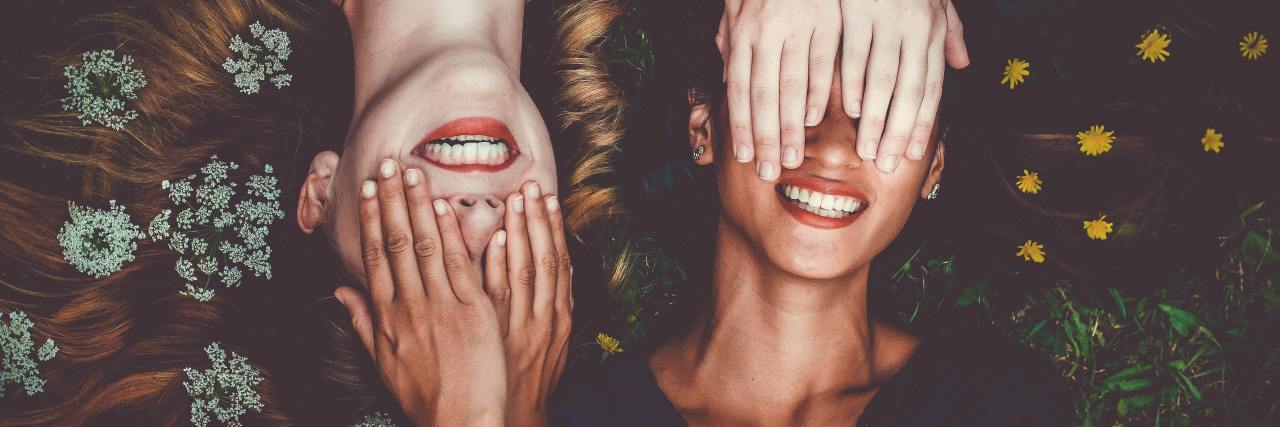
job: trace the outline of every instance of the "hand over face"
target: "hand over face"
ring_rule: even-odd
[[[857,141],[859,157],[876,161],[877,168],[887,173],[895,171],[904,154],[910,160],[920,160],[932,132],[941,95],[944,61],[957,69],[969,65],[960,21],[950,0],[727,0],[716,41],[724,59],[733,153],[738,162],[757,161],[757,175],[769,182],[778,178],[781,167],[797,168],[804,159],[805,127],[820,124],[828,100],[838,51],[840,56],[844,109],[849,118],[860,118]]]

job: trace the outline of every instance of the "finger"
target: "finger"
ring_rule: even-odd
[[[506,231],[498,230],[491,239],[486,249],[485,262],[485,272],[484,289],[495,309],[504,338],[509,330],[508,324],[511,292],[508,280],[506,245]]]
[[[460,303],[471,305],[479,302],[486,298],[479,281],[474,276],[470,259],[459,225],[453,210],[449,203],[442,199],[437,199],[432,203],[441,237],[441,257],[452,293]]]
[[[910,136],[917,118],[924,94],[924,86],[927,69],[928,37],[913,37],[909,35],[902,45],[900,63],[897,73],[897,80],[889,108],[886,129],[878,147],[876,165],[882,172],[891,173],[897,169],[906,150]]]
[[[441,251],[441,238],[431,197],[424,179],[425,175],[420,169],[409,168],[404,173],[409,201],[409,213],[412,225],[413,250],[417,265],[418,273],[423,282],[420,287],[427,297],[436,295],[449,295],[451,291]]]
[[[378,197],[386,250],[393,275],[396,296],[402,298],[422,297],[424,294],[417,262],[414,257],[412,231],[406,203],[406,196],[399,166],[392,159],[385,159],[380,163],[378,172],[380,181],[378,187]]]
[[[362,293],[351,287],[343,286],[335,289],[335,298],[346,308],[350,315],[352,324],[363,345],[368,353],[372,356],[376,356],[373,334],[373,322],[368,305]]]
[[[822,122],[829,99],[834,72],[834,59],[839,49],[840,37],[839,32],[818,31],[814,35],[810,45],[809,54],[807,106],[805,116],[805,126],[815,126]]]
[[[913,160],[922,160],[935,124],[942,94],[945,67],[943,55],[943,48],[945,32],[942,28],[937,27],[933,36],[934,40],[929,49],[924,96],[920,106],[907,150],[907,157]]]
[[[800,166],[803,151],[805,134],[806,96],[808,88],[809,62],[810,53],[809,48],[811,41],[806,39],[792,39],[783,49],[781,60],[779,95],[781,159],[779,164],[785,167],[794,168]],[[772,177],[777,178],[778,169]]]
[[[361,188],[360,214],[361,223],[362,258],[364,263],[366,280],[373,302],[376,306],[383,307],[389,304],[394,294],[394,285],[392,281],[392,273],[387,262],[382,231],[380,210],[378,201],[375,197],[377,192],[377,185],[372,181],[365,181]]]
[[[885,127],[885,117],[897,79],[901,42],[897,35],[887,34],[876,34],[872,44],[871,55],[868,64],[867,76],[862,109],[862,116],[859,122],[857,147],[860,156],[865,159],[875,159],[881,137]]]
[[[752,51],[753,61],[751,68],[750,97],[751,111],[751,124],[758,177],[771,182],[780,173],[779,164],[780,149],[779,138],[779,81],[782,46],[780,42],[775,44],[770,41],[773,37],[765,35],[765,40]]]
[[[526,223],[530,246],[536,272],[533,289],[532,312],[534,317],[541,318],[551,314],[552,306],[555,296],[559,256],[556,251],[552,238],[545,199],[537,182],[524,187],[524,194],[526,202]]]
[[[730,129],[730,135],[736,160],[743,163],[751,161],[753,157],[753,137],[751,123],[750,87],[751,79],[751,64],[752,52],[750,47],[749,40],[743,40],[744,36],[740,34],[731,34],[729,62],[726,66],[728,77],[726,85],[726,95],[728,102]]]
[[[841,84],[843,109],[850,118],[860,118],[862,113],[863,89],[872,41],[872,23],[864,13],[856,13],[856,11],[842,10],[843,28],[841,75]]]
[[[970,60],[966,44],[964,38],[963,25],[956,11],[952,1],[948,0],[946,5],[947,27],[945,38],[945,49],[947,62],[953,69],[961,69],[965,68],[970,64]]]
[[[548,196],[547,207],[550,220],[550,229],[556,251],[559,256],[559,268],[557,276],[555,300],[554,304],[557,315],[568,319],[571,314],[570,306],[572,279],[572,272],[571,262],[567,246],[566,237],[560,205],[556,196]]]
[[[720,21],[715,39],[716,44],[724,64],[729,64],[729,41],[728,37],[729,21],[729,17],[727,9]],[[722,83],[727,81],[728,72],[726,67],[722,67]]]
[[[531,310],[534,278],[536,273],[529,248],[529,239],[525,222],[525,197],[520,193],[515,193],[509,197],[506,204],[507,210],[504,216],[504,226],[507,236],[508,281],[511,291],[511,300],[509,314],[510,329],[514,331],[519,329],[524,325]]]

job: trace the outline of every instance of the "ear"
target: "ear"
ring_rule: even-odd
[[[340,159],[339,155],[332,151],[324,151],[316,155],[311,163],[308,174],[300,190],[296,217],[299,228],[303,233],[309,234],[313,232],[323,223],[331,194],[331,184],[333,176]]]
[[[920,197],[926,199],[936,184],[940,183],[942,174],[945,164],[945,142],[940,138],[935,145],[935,149],[928,172],[925,178],[923,186],[920,193]]]
[[[690,106],[690,112],[688,128],[691,153],[703,146],[703,155],[693,161],[697,164],[703,166],[713,163],[714,154],[712,132],[710,104],[706,101],[697,88],[690,88],[688,94]]]

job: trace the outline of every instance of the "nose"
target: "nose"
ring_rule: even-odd
[[[853,168],[861,166],[863,160],[856,154],[856,143],[858,131],[858,120],[849,117],[844,110],[840,87],[840,75],[837,71],[833,77],[833,83],[826,113],[821,121],[817,126],[806,129],[804,154],[806,162],[816,162],[823,168]]]
[[[470,258],[474,261],[480,260],[493,234],[502,227],[505,208],[503,200],[492,196],[484,195],[463,194],[454,196],[448,199],[456,214],[463,237],[467,247]]]

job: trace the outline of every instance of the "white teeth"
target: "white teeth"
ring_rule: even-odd
[[[824,217],[842,218],[861,211],[865,206],[865,202],[853,197],[836,195],[830,195],[791,185],[782,185],[780,188],[783,195],[798,207]]]
[[[443,139],[444,143],[438,142],[430,143],[423,147],[420,153],[425,157],[440,164],[449,165],[466,165],[470,164],[483,165],[499,165],[505,163],[510,156],[507,144],[496,138],[480,135],[461,135]]]

